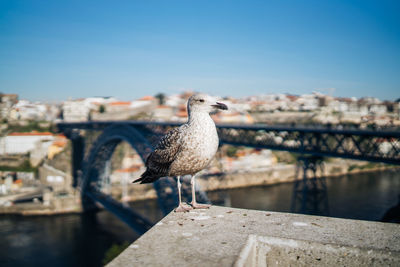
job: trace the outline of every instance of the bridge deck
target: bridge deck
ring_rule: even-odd
[[[263,125],[259,124],[253,125],[221,124],[217,125],[221,144],[226,144],[287,151],[318,156],[336,157],[386,163],[400,165],[400,131],[383,131],[327,128],[319,127],[294,127]],[[160,136],[173,127],[178,127],[181,123],[171,122],[137,121],[97,121],[93,122],[59,123],[57,128],[62,132],[67,132],[73,129],[94,130],[103,130],[111,126],[131,126],[140,132],[140,133],[153,144]]]

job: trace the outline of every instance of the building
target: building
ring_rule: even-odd
[[[38,146],[44,147],[48,148],[54,140],[53,134],[49,132],[40,132],[32,131],[34,132],[21,133],[17,132],[11,133],[4,137],[0,138],[0,155],[7,155],[26,154],[30,152]]]
[[[41,184],[47,186],[51,187],[54,193],[72,193],[74,189],[71,187],[73,179],[71,174],[69,173],[64,172],[49,165],[45,163],[39,167],[39,177]]]
[[[157,101],[153,98],[147,101],[148,98],[142,99],[131,101],[114,101],[104,104],[102,104],[104,108],[102,112],[99,111],[99,109],[92,109],[91,120],[126,120],[134,118],[140,114],[144,114],[149,113],[154,109],[156,102]]]
[[[8,118],[10,112],[12,108],[18,101],[18,95],[16,94],[0,94],[0,117],[3,118]]]
[[[51,120],[55,118],[51,116],[54,113],[50,112],[49,111],[49,107],[44,104],[36,103],[32,103],[26,100],[21,100],[16,104],[14,105],[12,110],[10,114],[10,119],[15,120]]]
[[[64,121],[68,122],[72,122],[87,121],[89,117],[90,107],[89,105],[85,104],[84,100],[82,98],[81,100],[67,101],[65,101],[62,108],[63,112],[63,117]]]
[[[221,112],[216,113],[218,114],[212,115],[212,116],[215,122],[218,123],[231,123],[250,124],[254,124],[255,120],[254,119],[251,115],[247,113],[237,112],[226,112],[228,113]]]
[[[64,150],[67,145],[67,138],[63,135],[57,135],[55,138],[54,142],[48,147],[47,156],[49,159],[53,159],[55,155],[56,155]]]
[[[171,106],[163,105],[158,105],[153,111],[153,117],[155,120],[164,121],[169,121],[174,115],[174,111],[172,107]]]

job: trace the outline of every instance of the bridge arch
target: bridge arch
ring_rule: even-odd
[[[143,135],[132,126],[128,125],[112,125],[104,130],[100,136],[96,139],[91,148],[85,161],[85,168],[83,171],[83,175],[81,185],[82,194],[85,194],[88,189],[89,191],[91,186],[95,186],[95,184],[104,172],[106,167],[106,163],[111,157],[117,145],[124,141],[130,144],[131,147],[137,151],[144,163],[146,158],[153,149],[151,145],[143,136]]]
[[[90,150],[86,158],[80,183],[82,204],[83,208],[87,210],[96,207],[96,202],[102,204],[104,208],[108,210],[126,223],[138,233],[144,233],[154,224],[138,213],[133,210],[127,205],[121,203],[110,196],[101,192],[99,182],[100,178],[104,175],[107,175],[106,170],[107,163],[111,158],[114,151],[118,144],[124,141],[128,143],[140,156],[143,162],[147,156],[152,150],[152,146],[148,142],[135,128],[129,125],[113,125],[108,127],[100,134],[92,145]]]
[[[125,205],[112,198],[112,197],[101,192],[99,182],[103,175],[107,175],[106,171],[107,163],[111,158],[114,151],[118,144],[124,141],[128,143],[139,155],[144,163],[148,155],[154,149],[149,142],[134,126],[126,124],[120,125],[113,125],[105,128],[92,145],[90,150],[85,160],[83,172],[80,186],[81,190],[82,202],[84,209],[88,210],[96,207],[96,202],[100,203],[108,210],[117,216],[139,233],[143,233],[151,227],[152,223]],[[177,187],[176,180],[172,177],[163,177],[152,184],[157,193],[159,207],[165,215],[178,205]],[[185,197],[190,196],[189,185],[183,188],[183,193]],[[200,198],[208,203],[208,199],[204,193],[200,191]]]

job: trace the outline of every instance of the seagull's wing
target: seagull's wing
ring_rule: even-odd
[[[175,159],[181,148],[181,144],[182,132],[183,127],[179,127],[173,129],[164,136],[157,145],[155,149],[148,157],[145,164],[147,168],[140,178],[133,182],[149,183],[153,182],[159,178],[163,177],[168,175],[169,169],[172,163]]]
[[[155,149],[150,155],[146,161],[146,167],[153,167],[158,168],[161,172],[166,174],[169,168],[170,164],[174,161],[177,154],[180,150],[181,146],[181,137],[182,137],[180,128],[175,128],[163,137],[158,144]]]

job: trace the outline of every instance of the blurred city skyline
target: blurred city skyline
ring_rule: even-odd
[[[218,1],[191,2],[187,1],[127,1],[115,2],[97,1],[89,2],[71,1],[67,3],[48,1],[1,1],[0,9],[0,91],[4,93],[16,93],[23,99],[49,101],[96,96],[114,96],[120,99],[134,99],[159,93],[176,94],[186,90],[201,91],[215,95],[240,97],[250,95],[285,93],[301,95],[317,91],[339,97],[376,97],[382,100],[394,100],[399,98],[400,72],[400,19],[398,15],[400,4],[396,1],[310,1],[300,3],[281,1]]]

